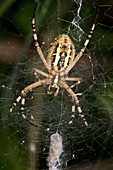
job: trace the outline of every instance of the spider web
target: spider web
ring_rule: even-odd
[[[99,9],[99,14],[93,36],[84,55],[77,63],[69,74],[69,77],[80,77],[84,80],[77,88],[73,88],[73,90],[78,96],[83,113],[89,125],[87,129],[84,124],[84,123],[76,112],[76,118],[72,125],[68,125],[71,115],[71,108],[72,104],[70,96],[63,90],[60,91],[58,96],[47,95],[47,89],[44,87],[37,88],[34,92],[27,95],[27,98],[25,110],[29,120],[30,116],[33,115],[35,122],[39,127],[33,126],[23,119],[20,113],[20,104],[16,107],[13,113],[9,117],[9,109],[12,103],[20,93],[21,90],[28,85],[36,81],[32,71],[33,68],[38,68],[46,72],[45,68],[34,48],[34,43],[32,40],[31,21],[32,13],[35,2],[28,1],[20,2],[16,1],[8,4],[10,5],[7,7],[5,3],[1,3],[1,12],[0,17],[2,31],[0,31],[1,36],[0,51],[0,66],[1,64],[0,71],[1,80],[0,89],[0,126],[1,124],[0,135],[1,138],[0,143],[0,169],[5,169],[24,170],[28,169],[33,170],[43,170],[47,169],[52,170],[66,169],[75,170],[88,170],[92,169],[113,170],[113,84],[113,63],[112,59],[113,55],[113,45],[112,41],[113,33],[113,10],[111,1],[93,1],[71,0],[70,1],[64,0],[60,1],[60,0],[53,1],[51,0],[39,1],[36,13],[37,28],[40,44],[45,56],[47,56],[50,43],[54,41],[54,38],[63,33],[70,35],[76,47],[76,54],[82,48],[96,15],[96,9]],[[43,77],[39,75],[38,79],[42,79]],[[5,6],[8,8],[3,8]]]

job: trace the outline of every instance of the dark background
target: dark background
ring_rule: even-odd
[[[31,71],[34,66],[40,64],[40,59],[36,59],[36,53],[32,36],[31,20],[35,2],[32,0],[23,1],[19,0],[2,0],[0,3],[0,168],[5,170],[10,169],[14,170],[37,169],[47,169],[46,162],[47,150],[46,148],[46,153],[39,154],[41,149],[37,152],[37,155],[33,156],[29,150],[29,145],[33,139],[34,141],[33,134],[38,141],[37,144],[41,142],[41,148],[44,148],[44,144],[46,144],[46,139],[43,141],[38,140],[40,138],[44,139],[45,132],[42,128],[41,137],[39,136],[40,132],[35,127],[31,127],[22,119],[21,119],[19,114],[15,114],[8,118],[10,106],[22,88],[34,81],[33,75]],[[73,31],[77,29],[72,28],[69,34],[76,45],[78,51],[82,46],[88,32],[94,20],[96,13],[96,9],[99,9],[99,13],[97,23],[97,25],[90,43],[88,52],[96,59],[94,62],[94,70],[96,78],[96,82],[89,94],[85,93],[85,103],[82,99],[82,106],[91,113],[90,118],[88,116],[88,121],[91,121],[93,128],[86,131],[79,129],[79,125],[75,128],[73,126],[66,131],[67,134],[64,138],[67,148],[64,147],[67,154],[64,159],[64,167],[67,161],[67,167],[71,167],[70,169],[79,169],[79,164],[81,168],[89,170],[94,168],[95,170],[99,169],[112,170],[113,168],[113,107],[113,68],[113,12],[112,1],[102,1],[84,0],[80,14],[81,19],[79,22],[84,34],[77,32],[77,33]],[[39,41],[46,56],[50,44],[60,33],[67,33],[68,26],[76,14],[77,7],[75,2],[70,0],[53,1],[51,0],[39,0],[39,6],[36,13],[37,26]],[[48,110],[52,110],[49,106],[51,99],[55,105],[54,99],[49,98],[45,99],[40,96],[38,98],[40,103],[46,101]],[[78,34],[81,34],[81,43],[77,42]],[[84,73],[83,77],[87,80],[87,75]],[[64,21],[58,19],[58,17],[63,18]],[[35,165],[32,166],[33,160],[34,159]],[[98,64],[100,69],[96,69]],[[85,86],[89,86],[88,81]],[[71,158],[74,153],[75,158]],[[41,119],[38,118],[38,124]],[[63,135],[66,133],[62,130]],[[38,135],[33,132],[37,131]],[[88,63],[84,61],[86,66]],[[72,139],[72,136],[77,137]],[[75,129],[76,129],[80,132],[78,133]],[[34,104],[36,104],[35,100]],[[87,140],[87,142],[83,142]]]

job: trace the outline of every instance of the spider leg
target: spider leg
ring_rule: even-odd
[[[33,70],[36,77],[37,77],[38,74],[40,74],[46,77],[48,77],[48,74],[44,72],[39,69],[34,68],[36,69]]]
[[[18,102],[19,103],[21,100],[21,107],[20,111],[23,118],[26,119],[26,115],[24,111],[25,101],[25,96],[24,98],[21,94],[21,96],[18,96],[14,103],[12,105],[9,112],[11,114],[16,106]],[[32,116],[31,118],[33,119]]]
[[[35,42],[35,46],[38,53],[46,68],[49,70],[48,65],[42,51],[38,42],[38,39],[36,31],[35,22],[35,14],[36,8],[38,3],[36,3],[33,14],[32,21],[32,27],[33,37]]]
[[[72,88],[77,87],[80,83],[80,81],[79,81],[75,83],[70,86],[70,88]]]
[[[68,81],[80,81],[81,83],[82,79],[83,78],[75,77],[66,77],[65,80]]]
[[[68,77],[64,79],[67,81],[76,81],[76,83],[75,83],[69,87],[72,88],[73,88],[77,86],[82,82],[82,78],[74,77]]]
[[[18,96],[14,103],[12,105],[9,112],[12,113],[17,104],[18,103],[19,103],[22,98],[21,96]]]
[[[30,85],[25,88],[21,91],[21,95],[17,97],[17,98],[13,104],[12,105],[9,112],[12,113],[18,102],[19,103],[21,100],[21,114],[24,119],[26,119],[26,115],[24,110],[25,102],[25,98],[27,94],[28,93],[35,89],[35,88],[39,88],[37,87],[42,86],[46,81],[47,83],[47,79],[42,79],[44,80],[41,80]],[[31,118],[32,119],[33,119],[32,115]]]
[[[89,44],[89,42],[92,36],[93,32],[95,28],[98,15],[98,12],[95,19],[95,20],[92,26],[88,35],[87,34],[87,38],[85,42],[84,41],[84,46],[83,47],[77,55],[70,65],[66,68],[65,73],[66,74],[70,71],[82,56],[86,49],[88,44]]]
[[[69,124],[73,123],[73,122],[75,118],[75,105],[76,105],[79,115],[83,121],[86,127],[87,125],[88,127],[88,124],[86,120],[84,115],[83,114],[82,110],[79,104],[79,101],[77,96],[73,91],[66,83],[65,81],[63,84],[63,86],[68,93],[68,95],[69,93],[72,98],[73,103],[72,108],[72,112],[71,121],[70,119]]]

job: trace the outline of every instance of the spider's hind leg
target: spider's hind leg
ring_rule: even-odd
[[[86,127],[88,127],[88,124],[86,120],[84,115],[83,114],[81,107],[79,105],[79,101],[75,101],[72,106],[72,110],[71,121],[70,119],[69,124],[72,124],[76,117],[75,113],[75,109],[77,105],[77,110],[79,114],[79,115],[83,121]]]
[[[29,124],[36,126],[37,127],[39,127],[30,121],[28,119],[25,112],[25,107],[26,95],[30,92],[34,90],[34,89],[39,87],[40,86],[41,86],[47,82],[47,79],[42,79],[44,80],[40,80],[32,84],[31,84],[23,89],[21,92],[21,95],[17,97],[16,101],[13,103],[9,111],[11,113],[12,113],[18,102],[19,103],[20,101],[21,107],[21,114],[24,119],[28,121],[27,122],[31,123]],[[31,120],[33,120],[34,122],[33,116],[31,116]]]
[[[73,123],[73,122],[75,119],[76,118],[75,113],[75,106],[76,106],[78,113],[82,120],[83,120],[86,127],[88,126],[88,124],[86,120],[84,115],[83,114],[82,110],[79,104],[79,101],[77,96],[73,91],[67,84],[67,82],[66,84],[64,81],[63,86],[68,93],[72,98],[73,105],[72,106],[72,112],[71,121],[70,119],[69,124]]]
[[[27,119],[25,108],[25,99],[26,98],[22,97],[21,102],[21,106],[20,110],[21,114],[24,119]],[[33,116],[31,116],[31,119],[33,119]]]
[[[13,111],[17,104],[20,102],[21,106],[20,111],[22,118],[28,122],[30,124],[36,126],[34,127],[38,127],[35,123],[34,125],[34,119],[32,115],[30,117],[31,121],[27,118],[25,110],[25,97],[21,96],[18,96],[14,103],[12,105],[9,112],[9,118],[10,116],[10,115]],[[31,122],[32,120],[33,122]]]
[[[18,96],[14,103],[12,105],[9,112],[12,113],[17,104],[18,103],[19,103],[22,98],[21,96]]]
[[[11,113],[9,114],[11,114],[18,103],[21,102],[21,107],[20,111],[23,118],[26,119],[26,115],[24,109],[25,111],[24,105],[25,107],[25,98],[22,96],[18,96],[14,103],[12,105],[9,112]]]

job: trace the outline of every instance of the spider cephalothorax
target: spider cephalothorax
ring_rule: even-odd
[[[84,44],[80,51],[76,56],[75,53],[75,48],[73,43],[71,39],[68,35],[64,34],[61,35],[57,38],[55,40],[51,45],[49,51],[48,56],[46,61],[45,57],[39,45],[35,26],[35,13],[37,4],[35,5],[32,21],[32,27],[33,35],[35,43],[35,46],[40,58],[45,66],[48,72],[48,73],[43,72],[43,71],[36,68],[35,67],[34,71],[36,78],[38,74],[42,74],[45,78],[34,83],[24,88],[21,92],[20,96],[18,96],[16,100],[12,105],[10,109],[10,113],[12,112],[18,102],[21,102],[21,113],[24,119],[27,119],[26,114],[24,109],[26,96],[30,91],[34,90],[40,86],[47,86],[47,93],[49,94],[54,93],[54,96],[58,95],[59,91],[60,88],[65,89],[72,99],[72,111],[71,119],[68,124],[71,124],[75,118],[75,109],[77,109],[79,115],[82,119],[83,120],[85,125],[88,126],[88,124],[83,113],[81,108],[79,104],[79,101],[77,95],[73,92],[72,88],[75,87],[75,88],[81,83],[82,79],[78,77],[69,77],[67,76],[69,72],[75,65],[82,56],[92,36],[93,30],[95,29],[95,25],[96,19],[92,26],[90,31]],[[74,84],[70,86],[66,83],[69,81],[74,82]]]

